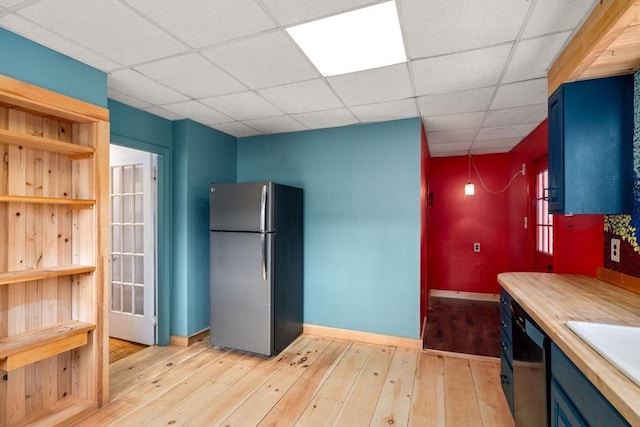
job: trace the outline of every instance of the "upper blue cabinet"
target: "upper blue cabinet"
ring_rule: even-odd
[[[548,193],[550,213],[563,214],[619,214],[630,213],[632,208],[633,151],[633,74],[614,77],[565,83],[557,89],[549,99],[548,123],[549,133],[549,186]]]

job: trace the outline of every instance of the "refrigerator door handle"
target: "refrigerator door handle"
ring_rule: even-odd
[[[267,270],[266,253],[266,244],[265,233],[261,233],[261,255],[262,253],[261,260],[262,280],[266,281],[267,279],[267,273],[266,268]]]
[[[267,185],[263,185],[262,188],[261,198],[260,219],[260,232],[263,233],[266,231],[266,214],[267,192]]]

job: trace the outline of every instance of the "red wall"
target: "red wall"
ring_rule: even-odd
[[[534,161],[547,153],[548,129],[546,119],[508,154],[474,156],[475,162],[483,179],[489,188],[494,190],[503,188],[511,177],[525,164],[527,173],[525,177],[518,177],[504,194],[491,194],[484,191],[472,167],[471,178],[477,193],[473,196],[464,196],[464,185],[468,179],[468,160],[467,156],[439,158],[432,158],[429,165],[430,189],[433,194],[433,206],[428,208],[428,232],[427,289],[484,293],[499,293],[499,287],[495,275],[507,271],[534,271],[533,225],[524,229],[524,218],[531,215],[529,195],[531,175]],[[554,215],[554,272],[580,274],[595,276],[596,268],[603,265],[604,222],[603,215],[578,215],[574,216]],[[481,253],[473,253],[473,242],[481,242]]]
[[[430,164],[430,185],[433,196],[433,205],[429,209],[429,238],[428,281],[430,289],[486,293],[499,293],[499,287],[495,275],[508,270],[509,250],[508,241],[509,237],[508,200],[507,193],[495,194],[486,193],[472,168],[471,180],[475,185],[475,196],[464,196],[464,185],[468,180],[468,159],[465,155],[458,157],[432,158]],[[493,154],[491,155],[474,156],[475,163],[487,187],[494,190],[503,188],[508,180],[509,158],[508,154]],[[474,254],[473,247],[474,242],[481,243],[481,251]]]

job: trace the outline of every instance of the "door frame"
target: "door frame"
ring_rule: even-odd
[[[553,255],[541,254],[537,249],[537,175],[544,168],[540,165],[545,165],[548,171],[548,164],[547,153],[534,159],[528,163],[527,168],[532,173],[528,174],[529,180],[528,191],[529,211],[528,232],[529,230],[530,265],[531,271],[544,272],[553,272]],[[545,263],[548,265],[543,268],[540,267],[539,257],[544,257],[548,258]],[[551,266],[551,271],[546,267]]]
[[[171,238],[173,231],[171,196],[172,169],[171,152],[169,148],[125,137],[111,133],[110,142],[115,145],[145,151],[158,155],[157,160],[158,167],[157,174],[157,210],[156,231],[157,239],[156,243],[157,259],[156,280],[157,284],[156,295],[157,313],[157,333],[156,337],[157,345],[170,345],[171,309],[171,277],[173,273],[172,266],[172,255]]]

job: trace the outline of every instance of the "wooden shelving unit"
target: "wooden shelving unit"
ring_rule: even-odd
[[[108,293],[108,149],[109,137],[108,110],[0,75],[0,175],[0,375],[0,426],[27,425],[67,425],[108,402],[108,339],[106,326]]]

